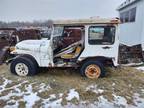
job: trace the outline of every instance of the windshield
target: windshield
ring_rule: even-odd
[[[49,40],[51,38],[52,32],[53,32],[53,37],[62,36],[63,31],[64,27],[59,26],[55,26],[54,28],[54,31],[51,30],[53,30],[52,28],[48,28],[44,30],[41,31],[41,37],[43,38],[47,38]]]
[[[51,30],[49,29],[45,29],[47,30],[42,30],[41,33],[41,38],[45,39],[43,38],[45,38],[49,40],[51,36]]]
[[[60,26],[55,26],[54,28],[53,37],[62,36],[63,31],[64,27]]]

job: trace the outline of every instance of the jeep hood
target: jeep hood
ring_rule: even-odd
[[[20,42],[16,45],[16,49],[18,50],[22,50],[33,51],[31,50],[35,51],[39,51],[41,46],[45,46],[49,45],[50,41],[51,40],[26,40],[21,42]]]

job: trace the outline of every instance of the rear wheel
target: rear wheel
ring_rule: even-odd
[[[97,78],[105,76],[105,72],[103,64],[98,61],[89,61],[85,62],[82,66],[80,71],[81,73],[81,75],[85,76],[91,79],[97,79]]]
[[[11,64],[10,67],[11,72],[17,75],[22,76],[31,76],[36,74],[37,72],[37,66],[36,66],[34,62],[33,64],[33,61],[28,58],[24,57],[19,57],[15,59],[14,59]]]

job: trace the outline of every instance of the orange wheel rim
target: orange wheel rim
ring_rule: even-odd
[[[101,70],[100,67],[94,64],[90,65],[86,68],[85,73],[88,78],[95,79],[99,78],[100,74],[101,74]]]

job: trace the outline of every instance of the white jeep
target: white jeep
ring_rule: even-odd
[[[47,68],[56,67],[80,67],[80,71],[81,75],[94,79],[101,77],[103,77],[105,74],[104,66],[109,65],[113,66],[111,65],[117,66],[118,64],[118,49],[119,45],[118,34],[118,26],[119,20],[117,19],[87,19],[83,20],[69,20],[57,21],[53,21],[53,25],[50,28],[47,39],[37,40],[29,40],[23,41],[19,43],[15,46],[15,49],[10,53],[16,55],[16,56],[12,61],[10,67],[11,72],[20,76],[34,75],[38,73],[38,68],[41,67],[49,67]]]

